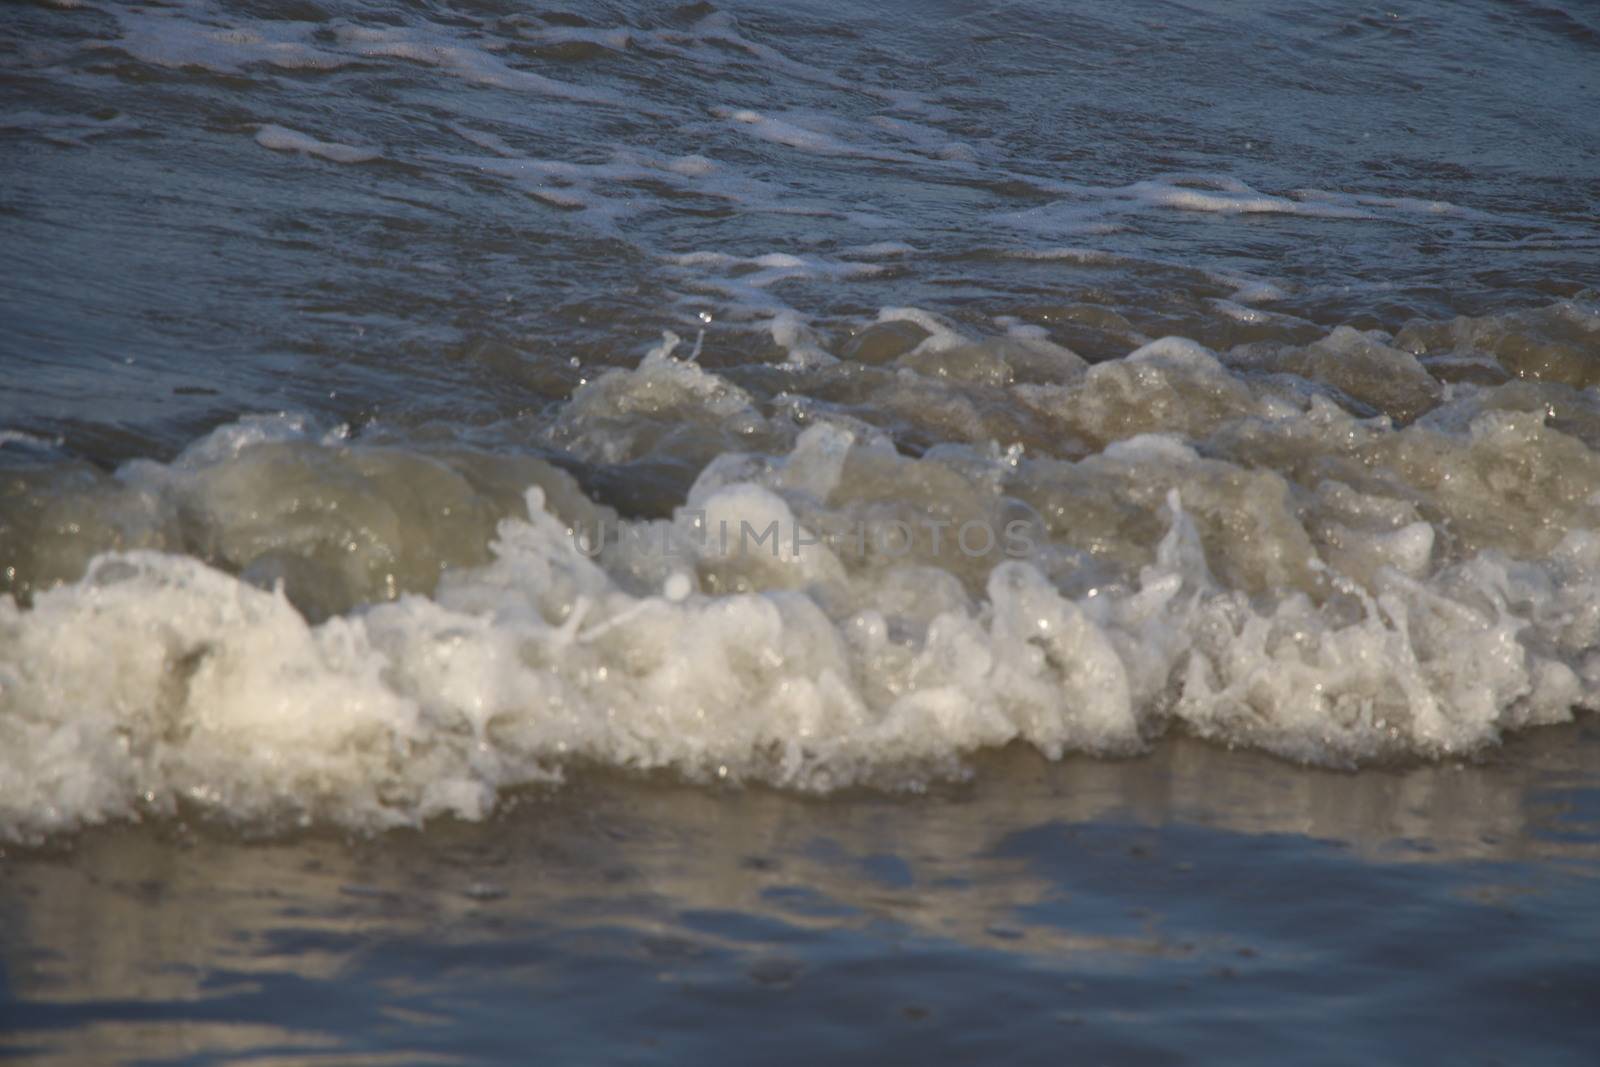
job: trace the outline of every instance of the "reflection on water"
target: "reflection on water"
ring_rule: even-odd
[[[531,793],[491,824],[449,824],[373,838],[243,840],[219,826],[117,826],[7,857],[3,895],[10,1048],[62,1063],[246,1058],[253,1062],[525,1062],[535,1049],[577,1060],[658,1059],[762,1049],[772,1027],[805,1022],[777,1060],[854,1052],[861,1030],[969,1059],[1023,1046],[1042,1056],[1062,1042],[1124,1061],[1295,1047],[1309,1018],[1335,1025],[1322,1039],[1339,1059],[1425,1037],[1436,1046],[1571,1053],[1594,978],[1595,876],[1600,873],[1599,730],[1588,721],[1516,738],[1486,765],[1437,764],[1345,774],[1296,768],[1264,756],[1175,739],[1141,760],[1047,762],[1018,747],[988,757],[971,783],[914,799],[861,792],[819,801],[763,790],[716,791],[597,775],[551,793]],[[1448,1001],[1472,1010],[1441,1033]]]

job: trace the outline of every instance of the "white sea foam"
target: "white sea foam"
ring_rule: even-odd
[[[731,123],[732,128],[769,142],[815,154],[844,156],[898,163],[918,162],[917,158],[904,153],[877,147],[869,142],[855,142],[844,138],[842,124],[825,116],[792,112],[774,116],[747,109],[719,108],[714,113]]]
[[[742,390],[677,355],[672,336],[633,370],[613,370],[581,389],[550,431],[563,448],[611,463],[649,454],[695,421],[731,441],[782,438],[790,443],[766,454],[723,447],[670,519],[620,521],[594,559],[559,478],[527,493],[526,516],[502,519],[487,563],[445,566],[434,586],[395,592],[312,625],[284,585],[266,589],[188,555],[140,549],[99,555],[81,579],[36,592],[29,607],[0,600],[0,828],[26,837],[184,804],[240,821],[317,820],[377,829],[446,814],[481,819],[506,789],[557,780],[586,763],[823,791],[854,783],[913,788],[977,749],[1021,741],[1047,752],[1128,753],[1172,727],[1321,764],[1470,752],[1511,728],[1563,720],[1600,694],[1600,458],[1535,415],[1501,408],[1499,390],[1469,390],[1410,428],[1350,416],[1316,393],[1252,382],[1198,344],[1168,338],[1096,367],[1059,365],[1057,385],[1014,386],[1017,399],[1072,437],[1107,442],[1078,459],[948,444],[911,458],[876,432],[819,410],[809,429],[781,431]],[[326,464],[328,487],[366,483],[369,498],[414,487],[418,472],[302,420],[271,417],[221,428],[170,465],[134,464],[114,507],[177,508],[224,524],[240,485],[262,502]],[[879,325],[909,324],[926,335],[885,383],[909,397],[952,396],[993,360],[1027,359],[1047,342],[1012,320],[1008,338],[978,342],[936,315],[905,308],[882,311]],[[1352,330],[1319,343],[1389,361],[1412,358]],[[239,567],[274,519],[265,513],[222,540]],[[974,550],[1009,521],[1025,551]],[[795,349],[810,344],[805,323],[782,319],[773,332]],[[875,535],[897,521],[914,534],[902,553]],[[1293,372],[1321,373],[1312,348]]]
[[[358,56],[402,59],[439,68],[473,83],[496,88],[527,92],[579,102],[640,110],[639,105],[618,93],[602,88],[575,85],[511,65],[488,50],[478,47],[439,28],[423,30],[346,25],[339,29],[340,42]]]
[[[1021,231],[1060,236],[1117,232],[1137,216],[1153,211],[1176,211],[1215,215],[1280,215],[1337,220],[1371,221],[1396,220],[1434,224],[1511,221],[1483,211],[1464,208],[1448,202],[1299,188],[1282,193],[1264,192],[1232,176],[1215,174],[1164,174],[1118,187],[1016,174],[1010,177],[1064,197],[1042,206],[998,214],[997,221]]]
[[[194,18],[194,10],[114,6],[108,10],[118,21],[122,35],[116,40],[95,42],[97,46],[114,48],[146,63],[171,68],[196,68],[224,74],[237,73],[252,65],[263,64],[286,69],[332,70],[348,64],[351,58],[310,43],[319,27],[313,23],[252,20],[222,28]]]
[[[377,149],[359,147],[335,142],[322,141],[304,133],[273,124],[264,124],[258,128],[255,137],[256,142],[266,148],[282,152],[295,152],[316,156],[340,163],[354,163],[367,162],[382,157]]]
[[[48,438],[18,430],[0,427],[0,447],[11,445],[40,449],[58,447],[64,442],[58,437]]]

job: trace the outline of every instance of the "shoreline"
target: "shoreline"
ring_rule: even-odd
[[[1600,871],[1600,722],[1591,716],[1517,735],[1486,761],[1337,773],[1177,737],[1132,760],[1045,759],[1015,746],[979,758],[972,781],[909,797],[858,791],[822,798],[595,773],[555,790],[523,790],[513,808],[479,824],[449,821],[367,837],[320,831],[262,840],[217,826],[125,825],[96,828],[38,849],[6,849],[0,909],[11,918],[3,947],[10,1016],[30,1020],[0,1047],[47,1062],[104,1063],[134,1052],[159,1062],[246,1048],[307,1062],[517,1062],[534,1043],[564,1034],[556,1059],[669,1061],[722,1048],[754,1054],[786,1018],[782,1062],[861,1051],[881,1039],[971,1060],[1013,1049],[1079,1048],[1131,1062],[1164,1062],[1183,1049],[1243,1059],[1321,1041],[1324,1055],[1394,1054],[1466,1007],[1483,1020],[1431,1038],[1437,1048],[1578,1053],[1585,980],[1600,976],[1581,948],[1594,929],[1593,888]],[[1216,1031],[1206,1019],[1242,1011],[1255,1021],[1244,1032]],[[1546,992],[1507,1003],[1490,999],[1494,982]],[[1306,1010],[1324,1023],[1317,1037],[1302,1029]],[[1548,1031],[1482,1031],[1489,1022]]]

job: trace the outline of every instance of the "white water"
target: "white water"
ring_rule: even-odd
[[[1593,33],[1581,16],[1477,2],[1373,17],[1347,5],[1189,4],[1155,13],[1049,5],[616,5],[588,12],[332,0],[293,6],[190,0],[154,6],[90,2],[17,7],[3,48],[18,91],[0,121],[12,167],[0,216],[12,268],[0,296],[0,712],[0,836],[31,837],[184,806],[251,826],[303,819],[364,828],[486,814],[513,789],[607,766],[822,792],[854,784],[915,789],[997,746],[1127,754],[1174,730],[1329,765],[1456,756],[1600,702],[1600,332],[1593,221]],[[578,543],[599,530],[607,547],[591,560]]]
[[[583,387],[545,433],[576,453],[615,463],[674,449],[717,448],[672,520],[623,520],[584,499],[566,475],[532,460],[506,478],[529,489],[524,510],[488,492],[480,461],[365,443],[299,418],[261,417],[221,428],[168,466],[140,460],[39,518],[41,530],[66,515],[130,550],[97,555],[75,581],[72,537],[34,539],[32,606],[0,600],[0,829],[22,838],[186,804],[242,821],[320,820],[366,828],[488,814],[507,788],[555,781],[585,763],[821,791],[857,784],[908,789],[956,773],[973,751],[1021,741],[1045,752],[1133,753],[1170,728],[1326,765],[1471,753],[1516,727],[1562,721],[1600,697],[1600,405],[1591,387],[1441,384],[1409,353],[1347,328],[1304,348],[1241,347],[1223,356],[1172,338],[1095,367],[1026,332],[976,343],[926,311],[887,309],[875,330],[911,323],[925,336],[881,372],[874,404],[931,413],[998,392],[1048,425],[1055,449],[945,444],[912,458],[867,424],[820,408],[768,410],[669,343]],[[1412,423],[1352,416],[1327,397],[1386,407]],[[1054,380],[1013,385],[1014,368],[1053,359]],[[785,337],[836,368],[841,365],[796,323]],[[706,444],[739,439],[779,442],[764,453]],[[1554,323],[1593,312],[1563,305],[1543,314]]]

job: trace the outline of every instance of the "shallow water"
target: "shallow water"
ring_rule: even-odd
[[[862,793],[827,802],[760,790],[727,791],[599,778],[531,796],[494,820],[356,840],[317,835],[255,842],[202,826],[117,828],[7,860],[5,951],[15,1028],[6,1048],[58,1062],[528,1062],[677,1062],[735,1057],[799,1063],[825,1056],[866,1063],[885,1049],[962,1061],[1169,1063],[1200,1057],[1246,1062],[1387,1060],[1457,1049],[1476,1062],[1586,1063],[1595,1038],[1593,945],[1573,932],[1592,929],[1600,828],[1595,813],[1594,730],[1563,727],[1516,739],[1495,763],[1341,775],[1190,742],[1167,743],[1145,760],[1046,762],[1020,749],[986,757],[975,784],[912,799]]]
[[[384,1038],[377,999],[456,950],[418,916],[458,914],[466,944],[510,921],[530,954],[584,975],[571,1017],[598,1024],[596,997],[624,974],[638,1012],[668,1011],[631,941],[560,934],[554,917],[593,895],[622,926],[656,923],[699,948],[689,1043],[801,997],[833,958],[863,963],[813,990],[894,1004],[854,1027],[910,1026],[948,1048],[976,967],[994,979],[989,1018],[1037,972],[1071,972],[1077,940],[1101,944],[1170,1034],[1133,1045],[1096,1023],[1089,1046],[1116,1060],[1185,1049],[1205,1019],[1261,1009],[1276,987],[1238,989],[1195,1010],[1154,992],[1217,960],[1124,932],[1110,909],[1035,932],[1010,903],[967,914],[947,879],[969,877],[1004,901],[1072,892],[1075,827],[1107,901],[1131,893],[1116,840],[1258,865],[1297,954],[1334,953],[1322,913],[1296,905],[1312,869],[1386,901],[1351,951],[1405,943],[1443,975],[1449,937],[1484,918],[1479,882],[1544,886],[1546,924],[1459,995],[1481,1009],[1514,973],[1570,991],[1589,962],[1562,945],[1592,937],[1593,820],[1550,831],[1541,790],[1591,808],[1596,751],[1585,716],[1600,703],[1600,193],[1600,22],[1583,6],[1488,2],[1375,9],[1350,4],[964,5],[357,3],[56,3],[7,8],[0,104],[0,821],[20,924],[7,952],[15,1005],[68,1060],[137,1039],[151,1058],[175,1056],[197,1026],[238,1055],[515,1055],[468,1038],[473,1013],[521,1010],[493,995],[418,1044],[407,1016]],[[243,897],[177,887],[315,863],[341,871],[286,888],[343,946],[274,954],[272,981],[190,1016],[191,985],[131,1006],[146,960],[66,970],[55,1015],[22,976],[88,914],[129,910],[158,928],[197,907],[242,939],[302,936]],[[611,889],[460,902],[450,858],[530,837],[498,861],[536,883],[541,834],[571,849],[642,808],[644,845],[595,837],[585,863],[651,867],[662,843],[721,854],[720,820],[779,836],[780,895],[808,886],[852,915],[784,954],[790,912],[726,854],[727,878],[674,870],[660,906]],[[1264,901],[1236,902],[1216,880],[1200,915],[1165,881],[1134,905],[1239,939]],[[1554,1026],[1544,1053],[1574,1048],[1567,1000],[1540,1015],[1518,991],[1496,1053],[1513,1058],[1526,1026]],[[881,875],[966,931],[862,919]],[[1341,1026],[1381,1020],[1372,1048],[1330,1044],[1340,1060],[1419,1040],[1389,1008],[1340,1002]],[[330,989],[362,1000],[365,1022],[282,1029]],[[367,962],[352,900],[404,913],[372,941],[402,955]],[[189,957],[159,939],[149,967],[231,972],[208,944]],[[1176,761],[1192,768],[1173,807],[1131,814]],[[171,893],[105,882],[122,862],[173,872]],[[942,860],[913,843],[948,819],[979,820]],[[1243,784],[1252,776],[1351,808],[1335,818]],[[1387,965],[1337,955],[1326,981],[1361,986]],[[772,969],[785,998],[754,1005],[745,967]],[[1445,996],[1453,975],[1395,990],[1407,1003]],[[808,858],[816,837],[873,868]],[[912,940],[905,973],[870,962]],[[1423,825],[1394,794],[1416,788]],[[346,871],[349,849],[380,873]]]

